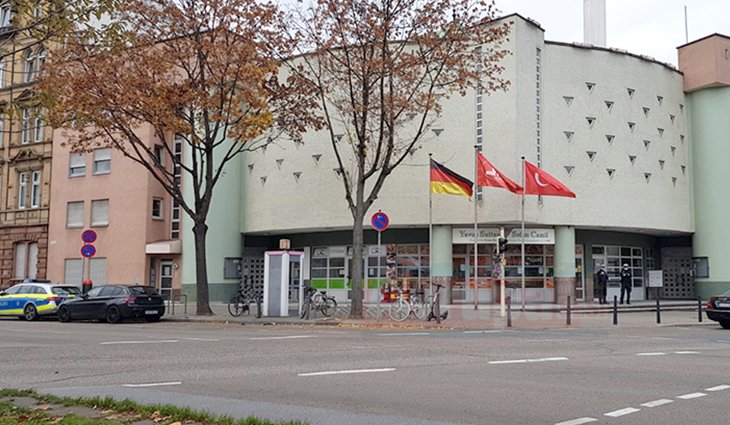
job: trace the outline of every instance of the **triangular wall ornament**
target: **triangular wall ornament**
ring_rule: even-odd
[[[302,173],[303,172],[293,172],[293,175],[296,181],[298,182]]]
[[[333,136],[336,143],[339,143],[342,139],[344,135],[342,134],[337,134]]]
[[[563,96],[563,98],[567,106],[570,106],[574,98],[575,97],[569,96]]]
[[[643,142],[645,146],[645,147],[648,151],[651,142],[648,140],[644,140]]]
[[[336,176],[341,176],[342,174],[342,169],[340,168],[334,168],[333,171],[338,175]]]
[[[684,143],[685,141],[685,137],[684,135],[680,135],[680,139],[681,143]]]
[[[672,182],[675,187],[676,185],[677,179],[676,177],[672,177]]]
[[[572,140],[574,133],[575,132],[565,131],[564,130],[564,134],[568,142],[570,142]]]
[[[606,169],[609,176],[611,179],[614,175],[615,171],[615,169]]]
[[[586,121],[587,121],[590,127],[593,127],[594,122],[595,124],[596,118],[594,117],[586,117]]]
[[[265,154],[267,150],[267,146],[265,145],[261,147],[262,153]]]
[[[589,93],[592,93],[593,88],[595,87],[595,83],[587,82],[586,81],[586,86]]]
[[[676,152],[676,147],[674,146],[670,146],[670,149],[672,156],[675,156]]]
[[[409,150],[409,154],[411,157],[417,152],[418,148],[413,148]]]
[[[571,176],[573,172],[575,167],[573,166],[564,166],[565,169],[568,176]]]
[[[613,135],[605,135],[606,139],[609,144],[612,144],[615,138],[615,136]]]
[[[636,164],[635,163],[635,161],[637,157],[633,155],[629,155],[629,159],[632,165]]]
[[[254,164],[248,164],[248,168],[250,173],[252,173],[254,168]]]
[[[277,159],[276,162],[278,169],[281,169],[281,167],[284,161],[284,159]]]
[[[685,175],[686,171],[686,167],[685,165],[681,165],[681,170],[683,175]]]
[[[649,182],[651,175],[651,173],[649,173],[645,172],[644,175],[645,178],[647,183]]]
[[[262,184],[262,186],[265,185],[267,178],[268,177],[264,176],[260,178],[260,180]]]
[[[304,143],[302,140],[301,140],[294,140],[295,146],[298,149],[305,144]]]
[[[635,90],[631,88],[627,88],[627,92],[630,98],[633,98],[633,96],[635,92]]]
[[[437,137],[440,136],[440,135],[443,131],[443,129],[432,129],[432,130],[436,135]]]
[[[635,123],[633,122],[628,122],[628,126],[631,132],[633,132],[635,127]]]
[[[659,136],[662,137],[664,132],[664,129],[662,128],[657,128]]]
[[[646,107],[643,107],[643,111],[646,117],[648,117],[649,116],[650,108]]]
[[[663,170],[665,162],[665,160],[658,160],[660,166],[660,170],[661,169]]]
[[[312,157],[315,163],[319,163],[319,162],[321,158],[322,154],[313,154]]]
[[[586,153],[591,161],[593,161],[596,155],[596,152],[594,151],[586,151]]]
[[[663,97],[661,96],[657,96],[657,98],[659,105],[661,105],[663,100]]]
[[[612,111],[612,110],[614,103],[613,101],[605,101],[605,104],[609,112]]]
[[[683,112],[684,106],[685,105],[681,104],[679,105],[680,111],[681,112]]]
[[[673,125],[675,120],[675,115],[671,114],[669,114],[670,120]]]

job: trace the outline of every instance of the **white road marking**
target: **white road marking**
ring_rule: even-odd
[[[292,336],[270,337],[254,337],[248,339],[250,340],[278,340],[291,339],[312,338],[316,337],[316,335],[292,335]]]
[[[148,341],[119,341],[103,342],[99,344],[102,345],[107,345],[128,344],[146,344],[169,343],[176,343],[180,341],[178,340],[152,340]]]
[[[631,407],[627,407],[629,408],[626,408],[607,413],[604,414],[604,416],[614,417],[618,417],[637,412],[641,411],[639,410],[641,409]]]
[[[215,339],[199,338],[184,338],[185,340],[198,341],[206,341],[213,342],[220,341],[219,339]]]
[[[296,375],[301,377],[314,376],[332,375],[343,374],[371,373],[388,372],[396,370],[395,368],[383,368],[379,369],[369,369],[351,370],[329,371],[321,372],[303,373]]]
[[[697,393],[692,393],[679,396],[677,396],[677,398],[687,400],[687,399],[691,399],[703,397],[707,395],[707,394],[699,392],[695,392]]]
[[[635,355],[640,356],[660,356],[667,355],[667,353],[663,352],[646,352],[642,353],[638,353]]]
[[[582,417],[584,418],[580,418],[572,420],[561,422],[554,425],[581,425],[583,424],[597,421],[597,419],[589,417]]]
[[[660,400],[656,400],[641,404],[641,406],[648,407],[655,407],[671,403],[673,402],[673,400],[665,399],[658,399]]]
[[[153,383],[141,384],[124,384],[121,386],[128,387],[145,387],[164,386],[181,385],[182,382],[178,381],[174,382]]]
[[[499,330],[474,330],[470,331],[464,331],[464,334],[479,334],[496,333],[500,333],[503,331]]]
[[[655,337],[652,339],[661,340],[674,340],[677,338],[669,337]]]
[[[713,387],[709,388],[706,388],[705,391],[713,392],[718,391],[727,390],[725,389],[730,389],[730,385],[720,385],[718,386]]]
[[[432,335],[428,332],[404,332],[400,333],[386,333],[376,334],[379,336],[413,336],[428,335]]]
[[[523,363],[534,363],[538,362],[559,361],[569,360],[567,357],[547,357],[549,358],[527,359],[508,360],[494,361],[487,362],[490,364],[502,364]]]
[[[700,352],[698,351],[676,351],[673,353],[682,355],[685,354],[700,354]]]

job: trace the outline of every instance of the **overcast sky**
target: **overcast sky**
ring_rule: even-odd
[[[676,65],[677,61],[677,47],[685,43],[685,29],[684,6],[687,6],[689,42],[714,33],[719,33],[730,36],[730,0],[606,0],[607,28],[607,47],[621,48],[637,54],[643,54]],[[568,42],[583,42],[583,0],[496,0],[496,5],[503,15],[514,13],[531,18],[539,22],[544,30],[546,40]]]

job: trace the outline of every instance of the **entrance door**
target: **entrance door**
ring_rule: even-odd
[[[457,303],[466,302],[466,292],[469,270],[467,258],[464,256],[454,256],[452,262],[453,266],[452,273],[452,302]]]
[[[162,297],[166,300],[171,299],[173,295],[172,291],[173,273],[173,262],[169,260],[163,260],[160,264],[160,274],[159,291]]]
[[[289,290],[288,297],[290,303],[299,303],[299,293],[301,281],[301,272],[300,274],[301,267],[299,262],[290,262],[289,267]]]
[[[596,273],[602,266],[606,266],[609,277],[606,301],[612,304],[614,296],[620,296],[620,278],[618,274],[619,270],[617,266],[614,264],[609,265],[605,254],[599,254],[593,253],[593,276],[591,276],[594,282],[594,291],[593,298],[598,299],[597,287],[595,279]]]

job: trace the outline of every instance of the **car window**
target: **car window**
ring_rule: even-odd
[[[19,293],[19,289],[20,290],[22,285],[17,285],[12,287],[11,287],[6,290],[6,294],[11,295]]]
[[[126,294],[123,288],[115,287],[114,287],[110,295],[113,296],[121,296],[126,295]]]
[[[57,287],[52,287],[51,289],[54,294],[68,294],[77,295],[81,293],[81,292],[78,288],[74,287],[65,287],[67,286],[62,287],[56,286]]]
[[[99,294],[103,288],[102,287],[98,287],[90,290],[87,294],[90,297],[94,297],[99,296]]]
[[[27,294],[32,293],[32,288],[27,285],[19,285],[17,291],[14,293],[19,294]]]
[[[134,286],[128,288],[130,292],[131,293],[137,295],[157,295],[155,288],[148,286]]]
[[[109,286],[101,288],[100,295],[101,296],[111,296],[113,293],[114,289],[117,289],[114,287],[110,287]]]
[[[43,287],[34,286],[32,289],[32,293],[35,294],[46,294],[46,292]]]

